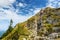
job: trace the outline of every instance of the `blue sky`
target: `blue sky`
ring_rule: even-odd
[[[14,23],[13,24],[14,27],[17,23],[26,21],[28,19],[34,15],[38,12],[39,12],[41,8],[50,7],[54,8],[59,7],[60,7],[60,0],[0,0],[0,31],[7,30],[11,19],[12,19]]]

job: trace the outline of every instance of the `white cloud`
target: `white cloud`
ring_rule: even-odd
[[[15,6],[24,7],[28,4],[24,3],[21,3],[20,1],[20,3]]]
[[[54,1],[56,0],[49,0],[49,2]]]
[[[5,7],[10,5],[14,2],[16,1],[14,0],[0,0],[0,7]]]
[[[29,9],[32,11],[33,11],[33,9]]]
[[[49,5],[48,3],[46,7],[56,8],[54,6],[53,7],[51,3],[49,3]]]
[[[27,17],[27,16],[18,15],[16,12],[9,10],[4,10],[4,12],[0,12],[0,16],[1,15],[0,18],[1,19],[11,19],[16,20],[20,20],[20,22],[24,21]],[[2,13],[3,14],[1,14],[1,13]]]
[[[19,3],[19,6],[22,7],[25,5],[23,3]]]
[[[57,8],[60,7],[60,3],[59,5],[60,1],[60,0],[49,0],[48,4],[47,2],[47,7],[49,7],[56,8],[57,6]]]
[[[59,8],[60,6],[60,1],[58,4]]]

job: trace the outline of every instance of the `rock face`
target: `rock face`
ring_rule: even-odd
[[[12,31],[12,32],[7,35],[7,36],[2,39],[3,40],[43,40],[39,38],[41,38],[47,36],[48,38],[48,35],[54,32],[53,28],[56,27],[60,27],[60,8],[52,8],[48,7],[44,9],[39,10],[41,11],[39,12],[34,16],[26,21],[22,23],[18,23]]]

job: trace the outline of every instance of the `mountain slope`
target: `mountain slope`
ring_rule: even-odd
[[[25,39],[30,40],[38,40],[39,37],[46,36],[47,36],[52,33],[54,32],[53,27],[60,27],[60,8],[52,8],[48,7],[44,9],[41,9],[39,13],[38,13],[34,16],[26,21],[22,23],[18,23],[12,31],[12,32],[7,35],[7,36],[2,39],[3,40],[21,40]],[[38,38],[37,38],[37,37],[38,37]]]
[[[1,38],[3,38],[9,34],[13,29],[12,27],[9,27],[7,31],[3,34]]]

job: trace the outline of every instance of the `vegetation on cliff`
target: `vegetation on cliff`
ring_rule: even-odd
[[[48,37],[49,34],[56,32],[55,30],[57,30],[53,28],[57,27],[58,29],[60,26],[60,8],[52,8],[48,7],[44,9],[39,10],[41,11],[39,12],[34,16],[26,21],[25,22],[16,24],[16,25],[10,33],[9,31],[8,35],[6,32],[7,36],[3,37],[2,40],[25,40],[23,39],[32,40],[36,40],[43,36],[45,37],[46,35]],[[11,28],[10,27],[10,29],[11,29]],[[38,38],[37,39],[37,37],[38,37]]]

